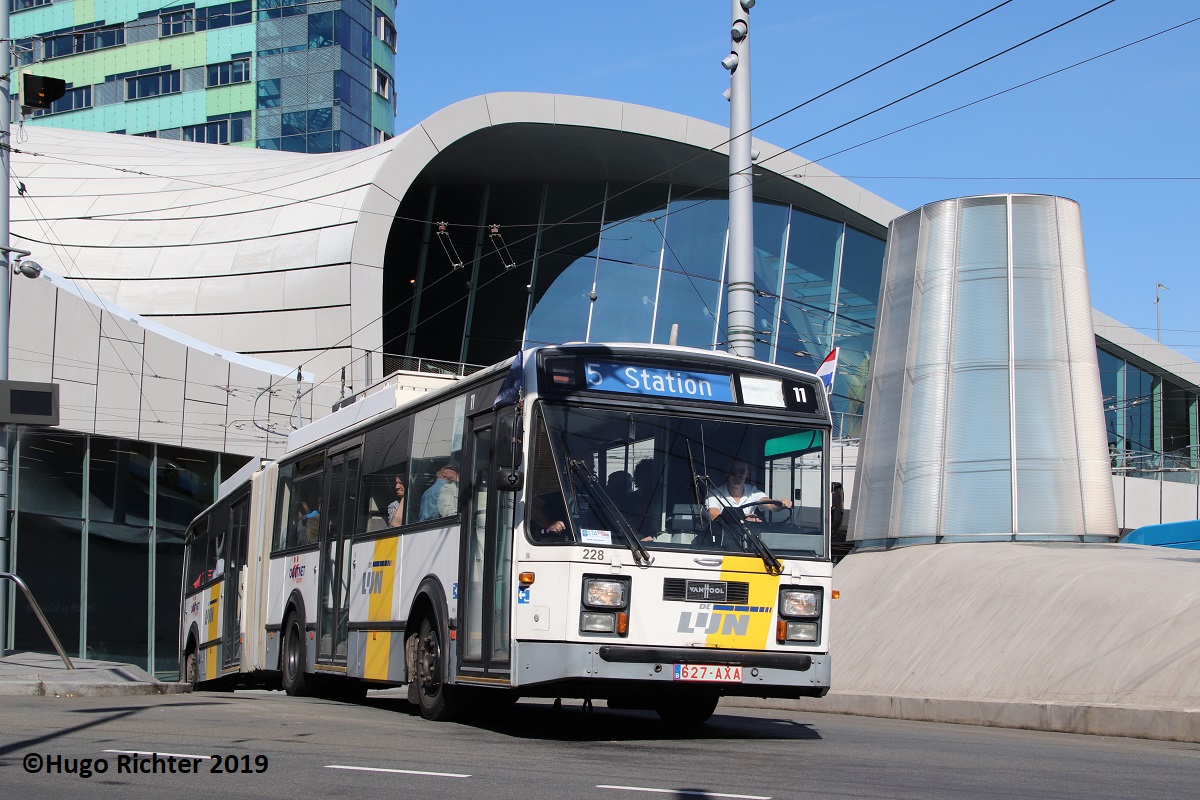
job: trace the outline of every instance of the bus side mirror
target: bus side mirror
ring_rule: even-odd
[[[501,467],[518,470],[522,463],[523,437],[521,427],[521,417],[515,409],[501,415],[497,418],[495,443],[496,464]]]
[[[499,491],[517,492],[523,488],[524,482],[524,472],[518,467],[504,467],[502,466],[497,468],[495,479],[495,485]]]

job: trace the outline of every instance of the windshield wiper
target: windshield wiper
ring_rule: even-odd
[[[635,562],[641,567],[648,567],[653,561],[647,550],[590,468],[582,461],[568,458],[568,463],[573,474],[582,482],[592,498],[598,500],[602,514],[613,527],[617,528],[626,540],[633,554]]]
[[[694,480],[704,482],[710,489],[714,498],[729,511],[734,512],[729,514],[722,513],[721,518],[727,521],[731,520],[738,526],[746,540],[761,558],[769,574],[780,575],[783,570],[783,564],[770,550],[755,530],[749,526],[740,507],[731,505],[722,498],[717,486],[705,475],[699,475],[695,473],[693,464],[693,472]],[[689,451],[689,461],[691,460]]]

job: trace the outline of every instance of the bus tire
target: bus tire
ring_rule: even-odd
[[[417,636],[416,659],[414,680],[419,708],[423,717],[432,721],[446,721],[454,718],[458,710],[453,686],[446,685],[442,680],[445,670],[445,653],[436,623],[433,619],[427,617],[422,620]]]
[[[289,696],[305,696],[308,692],[310,682],[305,670],[306,660],[304,633],[297,617],[293,614],[288,619],[285,628],[281,658],[281,675],[283,688]]]
[[[182,681],[191,687],[192,691],[199,691],[198,668],[198,656],[195,648],[193,645],[186,653],[184,662],[185,666]]]
[[[693,726],[702,724],[708,720],[715,711],[720,698],[717,693],[697,693],[679,696],[667,701],[662,702],[655,707],[656,712],[663,721],[671,725],[682,726]]]

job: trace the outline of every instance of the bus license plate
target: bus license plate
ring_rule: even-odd
[[[675,664],[674,669],[674,680],[681,681],[716,682],[741,683],[743,679],[743,666],[704,665],[690,664]]]

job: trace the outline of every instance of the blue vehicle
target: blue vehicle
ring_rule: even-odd
[[[1121,539],[1121,543],[1158,546],[1192,550],[1200,550],[1200,519],[1179,522],[1158,524],[1143,526],[1132,531]]]

